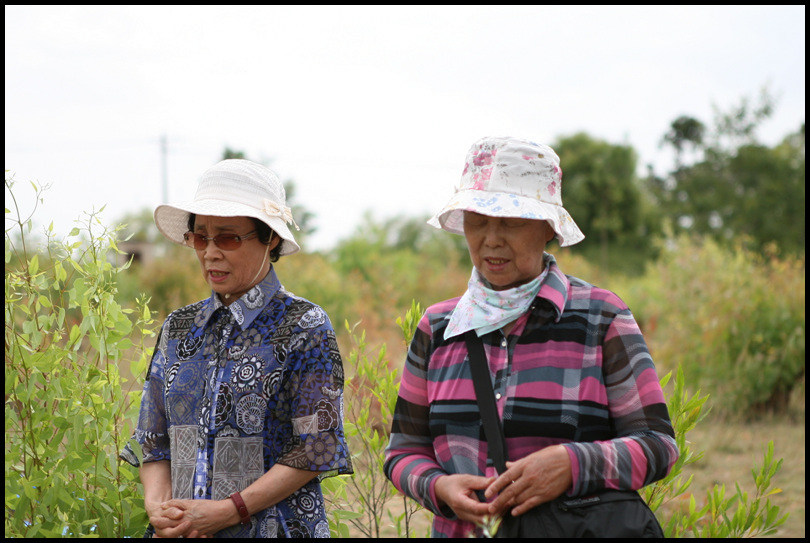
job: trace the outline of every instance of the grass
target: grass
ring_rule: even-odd
[[[752,491],[754,487],[751,470],[756,465],[761,466],[767,441],[774,441],[774,458],[784,458],[782,468],[774,478],[773,486],[783,491],[771,497],[772,503],[779,506],[782,513],[790,513],[787,521],[774,536],[782,538],[805,538],[805,424],[803,415],[800,420],[770,417],[754,422],[729,421],[718,419],[706,419],[687,435],[696,448],[705,452],[703,459],[687,468],[687,473],[695,475],[691,489],[699,503],[704,503],[706,492],[716,484],[725,484],[727,493],[734,493],[734,483],[738,482],[744,491]]]

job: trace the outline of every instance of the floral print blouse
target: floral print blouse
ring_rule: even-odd
[[[120,456],[130,463],[171,460],[172,496],[177,499],[224,499],[250,485],[277,463],[322,474],[274,506],[252,514],[250,526],[239,524],[217,533],[216,537],[329,537],[329,531],[320,484],[322,477],[353,472],[343,427],[343,366],[331,323],[322,308],[284,290],[272,268],[266,278],[226,308],[216,295],[171,313],[163,324],[145,383],[137,429]]]

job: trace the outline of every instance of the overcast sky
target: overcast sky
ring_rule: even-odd
[[[163,201],[160,136],[167,138],[168,199],[172,202],[192,199],[200,173],[218,161],[226,146],[268,163],[282,179],[296,182],[296,200],[314,213],[318,230],[305,249],[325,249],[352,233],[366,209],[378,218],[435,212],[444,205],[460,175],[467,148],[485,135],[511,135],[549,143],[559,136],[582,131],[611,142],[631,144],[639,153],[641,166],[651,162],[663,174],[673,158],[658,145],[672,120],[685,113],[711,124],[713,104],[727,110],[745,96],[756,98],[765,84],[777,99],[776,113],[758,132],[764,143],[774,144],[805,120],[805,6],[546,7],[424,6],[119,7],[5,6],[5,168],[14,175],[21,199],[33,206],[25,180],[51,184],[36,221],[67,233],[80,213],[106,204],[103,220],[112,223],[127,213],[155,207]]]

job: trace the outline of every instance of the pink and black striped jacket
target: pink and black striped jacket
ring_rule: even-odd
[[[602,489],[638,489],[665,476],[679,456],[664,398],[650,353],[632,313],[617,295],[562,273],[551,255],[545,255],[550,271],[530,309],[519,319],[507,338],[499,329],[482,337],[493,381],[496,402],[507,439],[508,457],[513,461],[545,447],[561,443],[567,447],[572,462],[573,484],[566,493],[578,497]],[[385,461],[385,475],[402,492],[435,513],[432,536],[463,537],[473,530],[473,525],[457,519],[447,506],[437,503],[434,488],[436,478],[444,474],[497,475],[488,456],[463,335],[444,339],[444,332],[458,297],[429,307],[421,319],[407,355]]]

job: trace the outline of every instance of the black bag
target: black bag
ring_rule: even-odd
[[[653,538],[663,538],[664,534],[655,516],[638,493],[633,491],[604,490],[592,496],[577,498],[561,497],[540,505],[518,517],[505,516],[496,537],[543,537],[634,538],[638,537]]]
[[[639,537],[664,538],[663,531],[654,514],[636,491],[603,490],[591,496],[572,498],[563,495],[549,502],[544,503],[517,517],[506,514],[495,537]],[[470,362],[473,381],[488,445],[488,453],[500,475],[506,470],[506,444],[502,426],[498,417],[492,385],[483,345],[474,331],[468,331],[465,336]]]

